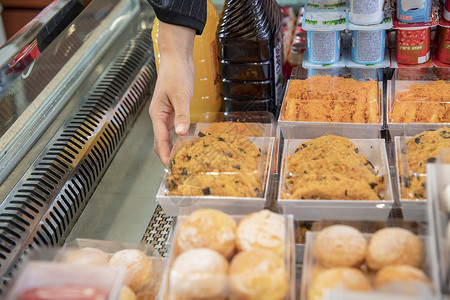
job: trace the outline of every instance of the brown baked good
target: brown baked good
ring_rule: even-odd
[[[325,76],[319,76],[315,75],[305,80],[290,80],[284,99],[285,103],[280,120],[287,121],[304,121],[327,122],[368,123],[380,123],[380,117],[378,99],[378,87],[377,82],[372,80],[363,82],[349,78]]]
[[[125,271],[125,275],[123,283],[131,288],[135,292],[150,282],[152,275],[153,268],[151,259],[143,252],[137,249],[125,249],[115,253],[111,258],[108,265],[119,268]]]
[[[231,122],[217,122],[209,125],[206,129],[202,130],[203,133],[220,134],[220,133],[229,132],[246,136],[251,137],[259,137],[263,136],[263,131],[264,129],[262,124],[253,123]]]
[[[430,284],[430,281],[426,275],[422,270],[412,266],[408,265],[393,265],[384,267],[378,271],[375,278],[374,283],[375,288],[381,288],[385,286],[390,284],[394,284],[400,282],[421,282],[428,285]]]
[[[119,300],[135,300],[137,299],[135,293],[127,286],[125,285],[121,288]]]
[[[108,265],[109,260],[110,258],[108,254],[101,250],[96,248],[86,247],[85,248],[75,249],[70,249],[66,251],[66,255],[64,261],[64,262],[69,264],[84,265]]]
[[[411,84],[407,90],[399,92],[395,95],[395,99],[389,119],[390,123],[410,123],[414,122],[427,123],[443,123],[450,122],[450,81],[437,80],[426,84]]]
[[[183,142],[171,160],[169,167],[169,175],[167,183],[169,191],[169,195],[180,196],[210,196],[261,197],[263,193],[263,188],[260,176],[259,165],[261,157],[261,150],[246,137],[242,135],[232,133],[210,134],[205,134],[200,132],[198,138],[190,141]]]
[[[170,269],[169,287],[173,296],[185,298],[204,299],[218,297],[222,297],[226,294],[229,266],[228,261],[220,254],[213,250],[205,248],[198,248],[185,251],[178,256],[174,261]]]
[[[227,258],[229,258],[234,254],[235,250],[236,224],[235,220],[228,215],[218,210],[212,209],[201,209],[194,212],[181,223],[179,227],[176,240],[176,244],[179,248],[180,251],[184,251],[195,248],[208,248],[218,252]]]
[[[450,147],[450,127],[444,127],[434,131],[425,131],[409,139],[406,143],[406,155],[408,163],[408,174],[403,174],[401,166],[399,168],[401,177],[402,185],[401,191],[403,199],[426,199],[426,192],[425,188],[426,184],[426,167],[428,159],[436,158],[443,149]]]
[[[367,250],[366,261],[371,270],[378,270],[386,266],[407,264],[416,267],[420,267],[422,263],[424,255],[424,251],[423,246],[419,238],[414,234],[406,229],[395,227],[381,229],[374,233],[370,240]]]
[[[321,230],[317,235],[314,241],[314,256],[319,263],[327,268],[340,267],[359,267],[364,262],[367,248],[367,241],[363,234],[358,230],[351,226],[345,225],[332,225]]]
[[[279,300],[284,298],[288,290],[288,280],[286,267],[283,259],[272,251],[264,249],[254,249],[240,252],[233,258],[230,267],[230,281],[231,299],[240,300]]]
[[[282,199],[315,199],[358,200],[379,200],[385,198],[384,176],[377,176],[374,166],[360,153],[359,148],[348,139],[343,137],[332,135],[327,135],[306,142],[298,146],[294,153],[287,158],[285,185],[284,183]]]
[[[353,268],[333,268],[320,272],[312,283],[308,291],[309,295],[308,300],[320,300],[324,299],[324,293],[331,290],[336,289],[343,289],[355,291],[371,291],[371,286],[369,281],[363,273],[359,269]]]
[[[286,224],[284,217],[268,210],[263,210],[246,216],[238,223],[236,238],[236,242],[238,250],[265,249],[273,251],[283,257],[285,256]]]

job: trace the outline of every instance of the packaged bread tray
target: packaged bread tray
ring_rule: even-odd
[[[333,134],[345,133],[348,138],[379,138],[383,122],[383,85],[377,69],[336,68],[324,69],[304,69],[299,67],[293,70],[291,78],[288,82],[282,105],[278,123],[284,137],[296,138],[305,137],[312,137],[325,128],[329,128]]]
[[[450,68],[429,68],[400,68],[395,70],[392,79],[388,81],[387,102],[387,126],[391,136],[395,136],[402,135],[404,125],[412,123],[417,124],[416,126],[422,126],[425,131],[427,124],[437,124],[442,125],[450,123]]]
[[[68,243],[59,251],[56,254],[53,261],[64,264],[70,267],[96,266],[113,268],[121,271],[124,276],[120,291],[123,299],[130,299],[155,300],[160,290],[162,274],[166,260],[160,256],[159,252],[151,244],[121,242],[78,238]]]
[[[413,124],[403,126],[403,135],[394,137],[396,165],[396,187],[399,195],[400,203],[405,220],[426,220],[426,198],[427,176],[426,167],[428,162],[434,161],[441,151],[446,148],[450,147],[450,126],[443,126],[439,124],[425,124],[421,125]]]
[[[286,213],[294,214],[295,219],[315,221],[329,218],[350,220],[364,218],[370,220],[386,219],[394,203],[384,139],[349,139],[334,135],[325,135],[314,139],[291,139],[285,140],[278,194],[278,203]]]
[[[179,136],[174,145],[159,189],[156,198],[168,216],[177,215],[182,207],[205,208],[215,208],[231,214],[250,212],[264,208],[270,185],[271,162],[275,138],[271,136],[248,136],[232,131],[208,132],[198,131],[196,136]]]
[[[438,257],[440,261],[441,268],[439,268],[440,280],[443,294],[450,294],[450,176],[447,175],[450,174],[450,147],[442,150],[435,163],[429,163],[427,166],[428,179],[427,190],[427,215],[430,222],[430,232],[435,242],[434,244],[437,248]]]
[[[295,262],[293,220],[292,215],[282,215],[266,210],[262,210],[246,215],[230,215],[214,209],[199,209],[179,217],[176,225],[174,238],[169,256],[169,260],[164,273],[161,299],[169,300],[198,299],[263,299],[273,300],[295,299]]]
[[[356,226],[340,224],[336,224],[325,227],[321,231],[307,232],[301,287],[301,299],[306,300],[345,299],[394,299],[398,300],[415,299],[440,299],[439,284],[437,277],[437,264],[436,253],[430,249],[431,239],[425,235],[418,235],[408,228],[394,227],[387,227],[379,229],[371,233],[362,233]]]
[[[107,266],[91,265],[69,265],[62,263],[47,261],[29,260],[21,268],[16,277],[3,296],[7,300],[25,300],[44,299],[53,300],[74,299],[97,300],[110,300],[119,299],[124,275],[119,269]]]

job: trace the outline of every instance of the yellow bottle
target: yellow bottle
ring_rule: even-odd
[[[216,32],[218,23],[218,13],[211,0],[207,0],[207,20],[202,35],[196,35],[193,50],[193,55],[195,67],[195,78],[193,95],[190,107],[190,114],[191,122],[198,122],[202,113],[207,112],[216,112],[221,111],[222,105],[220,90],[219,74],[217,56]],[[159,65],[160,57],[158,45],[159,19],[155,18],[152,33],[152,37],[157,67],[159,70]]]

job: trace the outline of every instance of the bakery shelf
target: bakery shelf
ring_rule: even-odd
[[[250,213],[264,208],[271,188],[271,182],[270,177],[272,162],[274,143],[275,137],[248,137],[248,140],[261,150],[258,169],[251,173],[245,174],[239,173],[239,169],[234,172],[221,173],[226,177],[233,178],[235,176],[255,176],[254,172],[258,172],[262,185],[263,190],[258,192],[254,197],[240,197],[228,196],[206,195],[202,196],[194,195],[184,195],[182,196],[169,194],[169,181],[170,171],[167,169],[163,176],[161,184],[156,196],[156,200],[162,207],[167,215],[171,216],[175,216],[182,213],[183,208],[190,207],[195,209],[206,208],[212,208],[217,209],[229,214]],[[198,138],[194,136],[186,136],[184,137],[178,137],[173,149],[169,161],[170,163],[183,142],[191,141]],[[200,173],[201,175],[215,176],[214,172]],[[209,155],[208,159],[213,159]],[[219,172],[215,174],[221,175]],[[192,176],[192,180],[196,179]]]
[[[383,123],[384,106],[383,103],[383,83],[376,68],[375,69],[332,68],[328,69],[304,69],[299,67],[293,70],[291,78],[288,82],[279,117],[278,124],[285,138],[313,138],[317,136],[319,132],[325,131],[330,134],[342,135],[351,138],[379,138]],[[361,82],[366,82],[364,85],[369,90],[376,88],[376,95],[371,99],[361,101],[362,108],[351,112],[355,102],[354,99],[334,99],[335,95],[335,89],[331,84],[336,81],[336,86],[341,86],[344,81],[352,79]],[[300,81],[311,80],[310,77],[318,81],[310,84],[310,89],[304,93],[308,94],[317,89],[318,95],[321,95],[322,99],[308,99],[307,102],[312,106],[309,111],[300,109],[296,112],[303,114],[295,117],[287,116],[288,112],[292,113],[295,109],[288,108],[288,103],[292,102],[289,98],[289,90],[294,88],[294,84],[298,85]],[[366,119],[364,123],[357,119],[360,123],[352,123],[353,118]],[[326,84],[321,81],[326,80],[319,77],[327,77],[330,82]],[[338,111],[339,115],[331,116],[330,111]],[[320,111],[322,111],[323,116],[314,116]],[[330,88],[324,90],[320,90],[325,86]],[[354,95],[355,99],[362,95]],[[337,83],[338,79],[343,81],[341,83]],[[341,105],[341,110],[336,108]],[[337,122],[333,121],[336,119],[340,120]],[[352,88],[352,83],[348,85]],[[372,84],[368,83],[373,80]],[[347,94],[351,97],[351,93]]]
[[[283,156],[282,157],[281,177],[278,193],[278,203],[283,208],[284,212],[294,214],[296,219],[305,220],[321,220],[325,219],[348,220],[358,220],[362,219],[371,220],[386,220],[394,203],[384,139],[350,139],[359,149],[362,155],[367,156],[367,158],[378,172],[378,176],[384,176],[385,187],[386,185],[384,200],[339,200],[307,199],[283,199],[282,196],[287,173],[286,164],[288,156],[294,153],[296,148],[303,143],[310,140],[306,139],[294,139],[290,140],[285,140]]]

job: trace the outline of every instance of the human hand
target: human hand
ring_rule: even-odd
[[[189,105],[193,94],[195,69],[192,52],[195,33],[193,29],[166,23],[160,21],[159,36],[160,62],[158,76],[149,111],[152,121],[154,133],[154,150],[161,160],[164,165],[166,165],[172,148],[172,143],[174,131],[179,135],[186,134],[189,128],[190,120]]]

